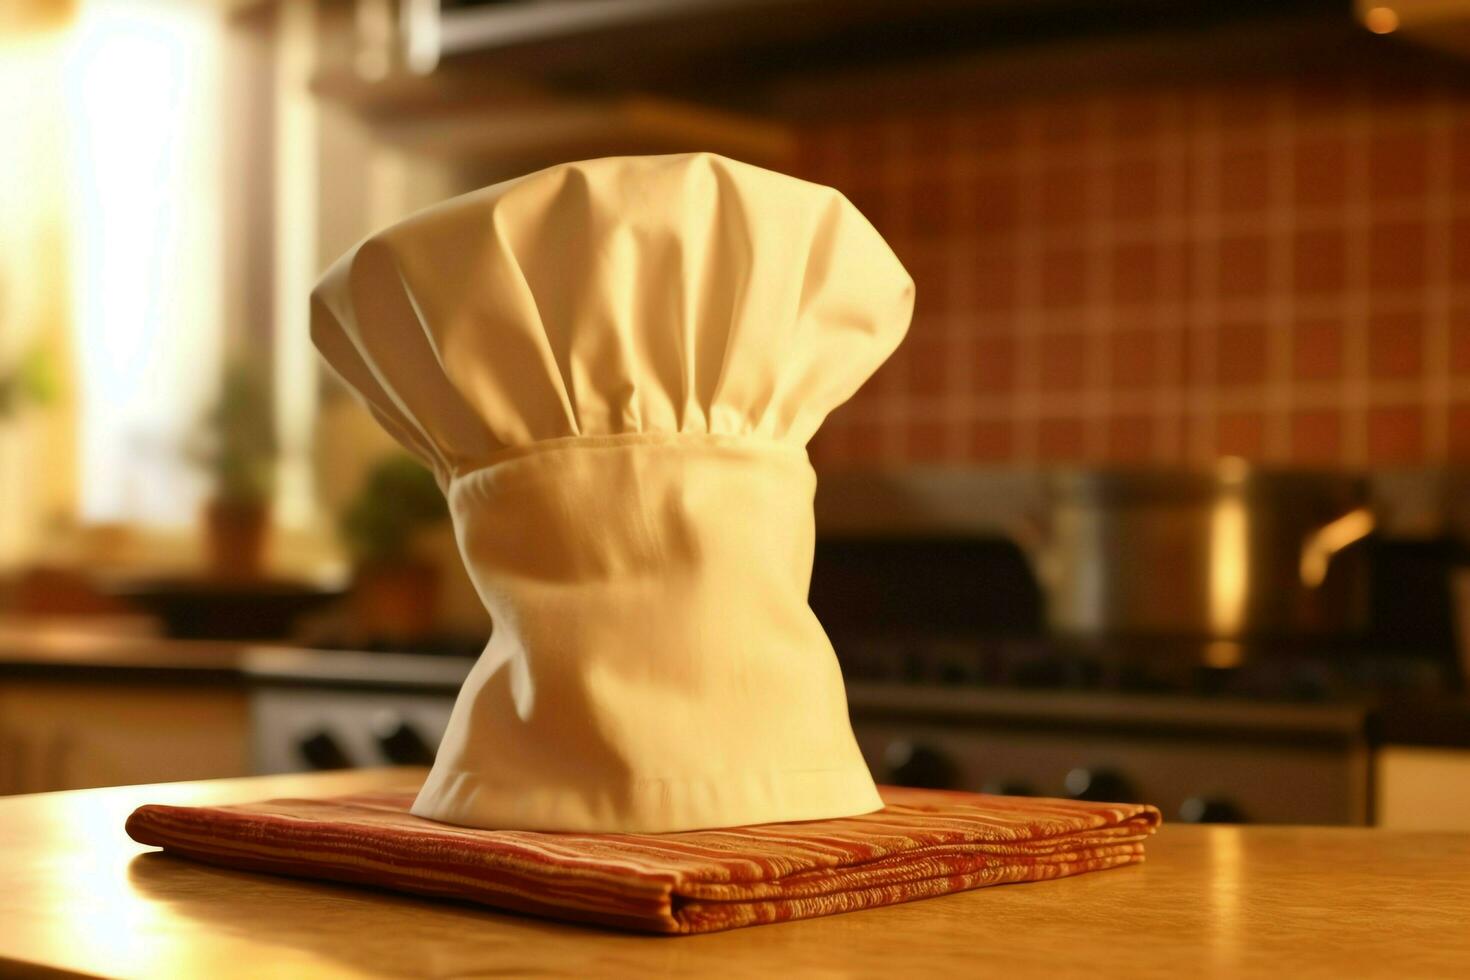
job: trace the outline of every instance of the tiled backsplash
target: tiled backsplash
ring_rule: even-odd
[[[1343,77],[1139,89],[814,126],[804,132],[799,173],[843,189],[889,240],[918,283],[918,306],[910,336],[889,364],[826,424],[811,448],[819,465],[962,461],[1202,462],[1230,454],[1269,462],[1352,466],[1470,460],[1470,86],[1371,83]]]

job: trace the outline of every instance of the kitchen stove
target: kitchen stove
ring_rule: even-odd
[[[1013,546],[991,542],[899,542],[820,549],[811,603],[833,639],[846,678],[854,730],[875,777],[884,782],[985,791],[1157,803],[1174,819],[1358,825],[1372,821],[1370,776],[1378,705],[1429,704],[1460,686],[1454,659],[1420,652],[1435,649],[1400,630],[1376,634],[1409,636],[1400,646],[1369,639],[1282,637],[1239,642],[1172,637],[1062,637],[1046,634],[1037,595]],[[426,761],[442,735],[459,681],[473,663],[473,645],[441,638],[417,646],[420,656],[386,652],[372,656],[441,676],[438,685],[403,689],[402,678],[374,686],[268,684],[257,693],[258,764],[262,771]]]
[[[876,778],[883,782],[993,792],[1156,803],[1177,820],[1332,824],[1369,823],[1373,708],[1381,699],[1427,696],[1450,682],[1434,660],[1337,649],[1255,645],[1065,641],[1035,637],[974,639],[868,639],[838,639],[855,733]],[[257,770],[263,772],[429,762],[442,735],[458,687],[474,660],[468,657],[378,653],[360,658],[381,668],[362,678],[258,678],[254,698]]]
[[[1435,696],[1455,684],[1447,665],[1438,658],[1371,651],[1351,643],[1194,642],[1182,639],[940,638],[869,638],[838,639],[855,732],[874,773],[881,781],[992,792],[1152,802],[1183,821],[1354,824],[1370,822],[1371,723],[1375,706],[1383,700]]]
[[[437,654],[426,656],[400,652],[336,653],[324,657],[323,667],[314,673],[293,662],[289,671],[274,672],[257,665],[250,670],[253,768],[258,775],[388,765],[429,765],[445,730],[458,691],[475,662],[475,657]]]
[[[1394,537],[1395,496],[1326,475],[1238,473],[1229,465],[1217,474],[1191,477],[1121,472],[1103,475],[931,470],[824,476],[810,601],[842,660],[854,728],[876,777],[966,789],[1148,800],[1176,819],[1342,824],[1370,822],[1373,749],[1439,711],[1454,726],[1462,687],[1447,581],[1450,567],[1467,560],[1462,546],[1443,538]],[[1229,595],[1210,591],[1220,570],[1231,572]],[[1296,586],[1310,557],[1317,572],[1326,574]],[[1320,592],[1336,574],[1339,589]]]
[[[929,686],[1002,688],[1193,696],[1278,702],[1318,702],[1373,697],[1394,692],[1442,692],[1459,684],[1452,663],[1441,657],[1375,649],[1356,642],[1310,643],[1288,640],[1214,641],[1167,638],[1070,639],[1033,636],[989,638],[847,638],[836,641],[845,676],[850,680]]]

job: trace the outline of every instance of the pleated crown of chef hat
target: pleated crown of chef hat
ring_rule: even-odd
[[[835,190],[708,154],[603,159],[557,166],[450,200],[363,240],[330,268],[313,295],[312,333],[319,350],[392,435],[432,467],[447,495],[462,559],[493,621],[490,642],[461,690],[434,766],[413,808],[418,815],[454,824],[499,829],[656,832],[856,815],[882,806],[852,734],[837,657],[807,602],[814,543],[814,476],[804,446],[828,413],[852,394],[902,340],[912,312],[913,282],[874,228]]]

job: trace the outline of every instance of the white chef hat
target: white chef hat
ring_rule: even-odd
[[[913,283],[878,233],[837,191],[708,154],[603,159],[557,166],[450,200],[362,241],[331,268],[314,292],[312,330],[317,347],[392,434],[431,465],[446,491],[463,560],[493,622],[493,636],[462,690],[415,814],[455,824],[502,829],[655,832],[855,815],[882,806],[852,734],[836,655],[806,601],[813,554],[815,477],[803,447],[828,413],[853,393],[902,340],[912,311]]]

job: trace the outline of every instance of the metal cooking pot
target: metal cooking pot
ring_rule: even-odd
[[[1374,530],[1365,481],[1352,476],[1321,472],[1256,470],[1233,458],[1208,471],[1067,471],[1048,477],[1045,512],[1016,533],[1029,555],[1047,599],[1048,622],[1055,632],[1075,634],[1170,634],[1223,639],[1265,635],[1351,634],[1366,626],[1368,573],[1364,549],[1348,547]]]

